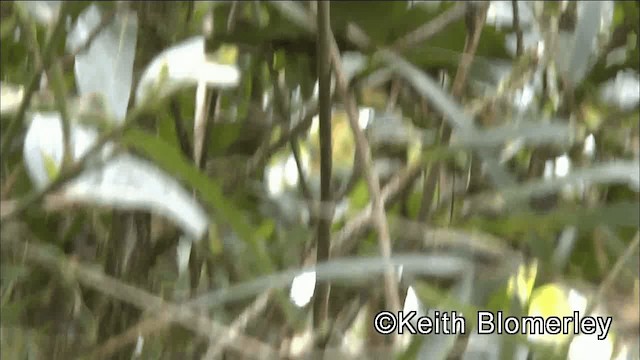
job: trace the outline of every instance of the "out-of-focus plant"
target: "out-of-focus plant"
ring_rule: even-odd
[[[638,4],[631,2],[447,2],[393,1],[310,3],[283,1],[241,2],[102,2],[1,2],[1,84],[0,209],[2,257],[0,291],[2,356],[9,358],[158,358],[283,357],[443,359],[562,358],[637,359],[638,319],[638,206],[640,143],[638,120]],[[501,311],[507,316],[612,316],[611,329],[604,341],[583,335],[478,335],[476,312]],[[370,327],[375,313],[393,307],[432,317],[436,311],[458,311],[467,318],[466,335],[380,336]]]

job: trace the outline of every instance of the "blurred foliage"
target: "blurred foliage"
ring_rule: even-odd
[[[395,253],[424,256],[423,263],[404,266],[400,294],[415,297],[422,310],[460,311],[468,317],[468,335],[455,337],[404,336],[392,356],[390,338],[374,334],[369,325],[376,311],[383,310],[382,261],[367,267],[358,261],[380,253],[370,215],[372,196],[355,159],[355,144],[339,92],[333,94],[333,190],[337,207],[332,226],[332,262],[315,275],[332,282],[329,329],[312,328],[311,305],[294,306],[288,297],[294,271],[314,264],[320,169],[316,78],[317,58],[314,9],[311,2],[83,1],[58,3],[2,1],[0,6],[0,77],[6,102],[5,84],[19,85],[26,108],[2,111],[1,197],[2,205],[2,264],[0,269],[1,357],[8,359],[132,358],[153,359],[196,358],[247,358],[258,348],[284,358],[306,358],[324,350],[324,358],[483,359],[566,358],[573,352],[571,335],[534,340],[525,336],[481,337],[482,348],[471,331],[478,309],[522,316],[542,308],[545,316],[571,314],[570,291],[578,291],[590,301],[587,309],[614,316],[611,359],[629,349],[628,359],[638,359],[638,283],[637,239],[640,214],[637,170],[640,148],[637,98],[640,38],[638,1],[603,2],[598,16],[611,18],[588,43],[563,30],[585,12],[556,2],[519,2],[521,24],[497,25],[497,7],[509,6],[500,16],[512,19],[511,2],[492,2],[474,55],[465,54],[470,18],[482,6],[449,1],[331,1],[331,25],[340,53],[355,52],[366,60],[355,68],[350,84],[366,119],[372,156],[382,185]],[[61,66],[66,93],[62,103],[73,112],[86,105],[76,85],[73,56],[65,47],[72,24],[92,4],[117,17],[129,10],[137,15],[137,37],[131,95],[147,67],[163,50],[202,34],[208,59],[239,68],[238,86],[207,90],[204,131],[196,126],[200,102],[194,84],[140,106],[130,99],[125,125],[104,130],[115,148],[145,158],[182,185],[195,203],[204,207],[208,224],[203,241],[195,242],[166,214],[69,201],[56,189],[39,189],[28,180],[27,151],[23,146],[32,112],[62,108],[48,77],[52,63]],[[457,6],[465,6],[463,14],[428,38],[395,54],[408,64],[383,62],[380,53],[425,24],[433,24]],[[243,337],[224,339],[198,328],[196,317],[237,330]],[[169,304],[188,303],[197,315],[158,315],[158,298]],[[564,59],[584,55],[589,69],[576,85],[569,82],[576,70],[562,65]],[[518,181],[512,188],[493,188],[490,161]],[[464,90],[454,97],[448,96],[465,57],[472,57]],[[631,89],[614,87],[615,100],[602,94],[623,74],[636,77]],[[355,24],[371,41],[362,49],[348,30]],[[545,129],[551,123],[568,128],[570,136],[559,140]],[[66,173],[42,153],[51,179]],[[193,148],[204,137],[204,161],[196,165]],[[514,50],[518,31],[525,33],[524,53],[518,56]],[[457,142],[466,131],[490,144]],[[446,135],[449,125],[467,117],[473,122]],[[371,135],[381,125],[381,141]],[[170,190],[156,194],[160,203]],[[630,106],[617,99],[630,96]],[[439,87],[433,91],[423,77]],[[590,169],[610,169],[601,175]]]

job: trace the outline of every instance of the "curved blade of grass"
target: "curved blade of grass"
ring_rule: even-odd
[[[213,307],[240,300],[256,295],[270,288],[282,288],[290,285],[294,278],[306,272],[316,272],[316,281],[323,281],[354,280],[365,279],[384,274],[387,268],[386,260],[393,266],[403,266],[403,274],[412,274],[443,278],[457,278],[469,271],[473,261],[470,257],[447,254],[426,254],[422,255],[408,254],[394,254],[391,258],[385,259],[378,257],[342,258],[325,262],[312,267],[288,270],[272,274],[212,292],[197,298],[184,305],[191,306],[204,306]],[[506,259],[504,263],[498,266],[497,272],[504,271],[512,271],[514,259]]]
[[[466,133],[462,133],[452,139],[451,144],[466,147],[480,148],[478,147],[493,148],[498,147],[503,145],[507,142],[517,139],[521,139],[526,143],[530,145],[555,144],[568,144],[572,143],[575,137],[575,131],[567,122],[559,122],[543,123],[526,122],[522,123],[511,123],[487,129],[479,130],[472,134]]]
[[[376,54],[392,69],[407,80],[424,98],[428,99],[439,112],[444,115],[445,120],[449,122],[452,128],[456,129],[461,133],[468,137],[475,138],[477,131],[474,125],[472,117],[466,114],[463,110],[450,95],[444,92],[438,84],[427,75],[415,66],[404,59],[400,56],[388,50],[381,50]],[[515,184],[515,180],[499,163],[495,155],[485,149],[481,149],[477,151],[487,166],[488,172],[495,186],[500,187],[509,186]]]
[[[521,185],[508,187],[500,190],[495,194],[480,195],[471,202],[479,204],[483,203],[487,204],[491,203],[504,205],[526,199],[533,196],[540,196],[559,191],[568,186],[574,186],[584,184],[627,184],[637,193],[640,189],[640,162],[636,161],[613,161],[611,162],[572,172],[565,177],[550,179],[540,179],[528,182]]]
[[[602,1],[591,1],[587,2],[582,2],[577,5],[583,7],[583,11],[578,18],[577,21],[570,64],[568,71],[568,80],[574,86],[580,83],[584,78],[588,69],[590,60],[592,59],[593,46],[599,31],[602,14]]]

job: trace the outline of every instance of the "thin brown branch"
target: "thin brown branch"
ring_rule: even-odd
[[[618,259],[610,271],[599,285],[596,293],[590,296],[587,301],[587,305],[583,315],[587,316],[592,316],[599,304],[614,283],[626,264],[632,256],[638,256],[637,251],[640,245],[640,232],[636,232],[635,236],[630,242],[623,254]],[[570,344],[576,334],[572,332],[569,337],[567,344]]]
[[[237,17],[238,3],[238,1],[232,1],[229,13],[227,20],[226,29],[227,33],[232,33],[234,30]]]
[[[473,25],[469,29],[465,43],[464,52],[458,67],[453,83],[451,92],[453,97],[457,98],[461,96],[470,66],[472,62],[479,43],[482,28],[486,19],[486,13],[489,4],[486,3],[481,5],[467,4],[468,7],[479,6],[481,7],[475,10]],[[425,180],[425,185],[423,189],[423,201],[418,220],[422,222],[426,221],[429,215],[432,197],[438,180],[440,175],[441,163],[437,162],[432,165],[429,171],[429,175]],[[452,127],[444,122],[440,142],[443,146],[449,143],[452,131]]]
[[[8,197],[17,181],[19,177],[20,173],[22,169],[21,167],[15,167],[11,172],[6,180],[3,181],[0,192],[0,199],[4,199]]]
[[[362,165],[362,172],[366,180],[372,200],[372,219],[377,230],[380,250],[382,255],[385,259],[389,259],[391,255],[391,243],[384,205],[384,201],[381,196],[380,183],[377,175],[373,170],[370,148],[367,140],[359,126],[358,119],[358,112],[354,97],[349,91],[347,80],[342,69],[341,59],[335,39],[331,33],[332,42],[331,51],[332,60],[334,65],[336,82],[337,88],[342,98],[346,108],[350,126],[353,133],[356,145],[356,155]],[[398,311],[401,309],[398,291],[398,279],[395,273],[395,269],[389,265],[385,274],[385,297],[387,304],[387,308],[391,311]]]
[[[298,175],[298,182],[302,193],[309,206],[309,210],[312,211],[313,209],[311,202],[313,201],[313,197],[310,189],[308,185],[304,171],[302,160],[300,156],[300,152],[299,145],[296,139],[290,139],[290,145],[293,157],[296,164]],[[310,212],[310,215],[313,219],[313,212]]]
[[[331,94],[331,56],[330,3],[326,1],[317,1],[317,69],[319,88],[319,121],[320,163],[320,201],[324,203],[331,200],[332,156],[332,140],[331,117],[332,113]],[[327,213],[321,211],[317,221],[317,240],[316,263],[326,262],[329,258],[331,217],[332,209]],[[319,282],[316,286],[313,315],[315,329],[323,326],[327,320],[330,286],[329,282]]]
[[[337,191],[334,197],[334,201],[337,202],[341,201],[345,196],[351,192],[357,183],[360,178],[361,173],[360,168],[357,157],[354,156],[353,166],[352,168],[352,172],[349,178],[345,184],[341,187],[339,191]]]
[[[75,280],[87,287],[91,288],[104,294],[147,311],[158,311],[159,317],[167,321],[178,323],[206,338],[221,337],[228,333],[230,329],[211,320],[207,317],[198,314],[190,308],[169,303],[162,298],[120,281],[101,272],[60,255],[56,254],[47,246],[34,242],[27,243],[14,237],[7,237],[2,239],[2,244],[21,256],[27,261],[37,264],[51,271],[58,272],[66,279]],[[257,353],[266,354],[272,358],[276,358],[277,352],[267,345],[255,339],[242,335],[238,335],[233,343],[229,344],[240,353],[250,357]]]
[[[423,183],[421,205],[418,214],[417,220],[422,222],[426,221],[433,202],[435,188],[440,171],[441,165],[437,160],[427,169],[423,172],[425,180]],[[446,125],[442,120],[439,131],[439,143],[442,143],[444,128]],[[443,73],[441,83],[444,90],[445,85],[446,74]]]
[[[516,34],[516,39],[517,44],[516,53],[517,57],[520,57],[523,53],[523,34],[522,30],[520,26],[520,21],[518,5],[517,0],[512,0],[513,22],[513,29]]]
[[[336,257],[345,254],[352,250],[357,243],[360,235],[372,224],[372,206],[369,205],[355,216],[333,237],[331,247],[331,256]],[[408,167],[404,170],[393,177],[381,191],[381,197],[384,204],[390,203],[391,199],[401,192],[419,176],[423,164],[417,163]]]
[[[142,320],[130,327],[122,333],[112,337],[95,349],[88,352],[86,359],[102,359],[107,358],[118,351],[122,348],[137,341],[138,337],[144,337],[157,331],[164,329],[170,322],[168,317],[163,312],[154,317]]]
[[[621,272],[624,266],[634,255],[637,257],[636,253],[640,244],[640,232],[637,232],[627,247],[625,251],[616,262],[611,270],[599,286],[596,294],[590,300],[587,308],[585,312],[586,316],[591,314],[600,301],[610,289]]]
[[[269,158],[283,147],[290,143],[291,139],[295,139],[305,133],[311,125],[314,117],[318,114],[318,108],[316,104],[311,104],[311,109],[307,111],[307,113],[302,121],[295,125],[291,130],[286,133],[281,135],[274,143],[261,146],[258,150],[247,162],[244,175],[248,177],[267,162]]]
[[[386,112],[391,112],[395,109],[398,99],[401,87],[401,81],[398,79],[394,79],[391,83],[391,87],[389,97],[386,106]]]
[[[229,331],[220,339],[216,341],[211,341],[208,349],[203,357],[203,360],[212,360],[218,358],[223,350],[237,337],[240,332],[247,327],[248,323],[257,317],[265,308],[269,301],[272,291],[268,290],[256,298],[253,303],[246,308],[229,327]]]

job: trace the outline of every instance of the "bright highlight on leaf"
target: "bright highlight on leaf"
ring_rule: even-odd
[[[237,66],[219,64],[206,59],[204,49],[204,37],[198,36],[186,40],[160,53],[145,70],[136,91],[136,104],[142,104],[149,95],[158,91],[158,96],[163,97],[183,87],[194,86],[202,81],[210,87],[223,88],[233,87],[238,84],[240,76]],[[166,80],[162,75],[164,66],[166,69]]]

